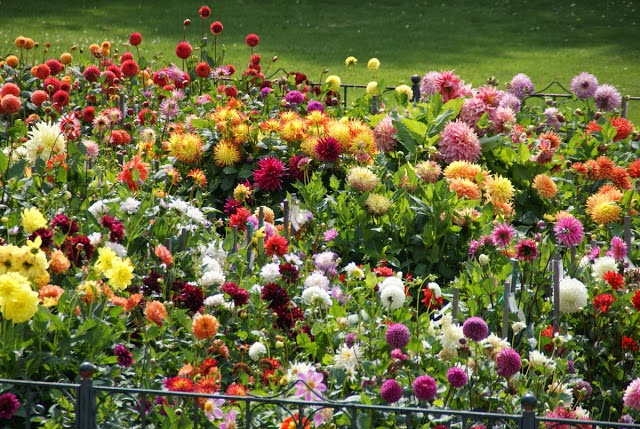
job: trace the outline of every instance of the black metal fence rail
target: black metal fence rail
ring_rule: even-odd
[[[332,401],[318,397],[318,401],[306,401],[284,397],[290,389],[279,395],[270,397],[248,395],[239,396],[104,386],[91,380],[96,368],[85,362],[80,368],[80,383],[57,383],[22,380],[0,379],[0,392],[10,391],[18,396],[21,402],[21,410],[13,422],[9,421],[7,427],[18,428],[54,427],[83,429],[112,428],[159,428],[158,422],[168,419],[165,408],[156,404],[168,404],[174,414],[183,418],[179,427],[208,428],[214,426],[204,414],[204,400],[225,400],[227,404],[236,404],[239,411],[236,428],[264,428],[279,427],[282,420],[288,418],[298,428],[313,427],[309,424],[320,413],[330,409],[331,421],[337,428],[359,429],[383,427],[414,428],[433,427],[438,424],[443,424],[450,429],[570,429],[594,429],[617,428],[640,429],[640,424],[614,422],[550,418],[537,415],[537,399],[530,392],[521,398],[522,414],[510,414],[433,408],[429,406],[397,406],[369,405],[354,401]],[[387,426],[391,421],[394,426]]]

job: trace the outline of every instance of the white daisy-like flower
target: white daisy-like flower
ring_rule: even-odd
[[[259,284],[255,284],[249,288],[249,292],[253,294],[261,294],[262,292],[262,286]]]
[[[100,200],[91,205],[88,209],[89,212],[97,219],[98,219],[103,215],[109,212],[110,208],[106,204],[112,202],[111,200]]]
[[[260,342],[254,342],[249,349],[248,353],[250,358],[255,361],[259,360],[261,357],[266,355],[267,354],[267,350],[265,345]]]
[[[298,374],[305,374],[310,371],[315,369],[310,363],[306,362],[294,362],[288,370],[286,376],[286,382],[290,382],[298,379]]]
[[[522,331],[522,330],[526,328],[526,324],[523,322],[519,321],[518,322],[514,322],[511,326],[514,332],[514,333],[518,333]]]
[[[126,247],[118,243],[114,242],[109,242],[105,243],[105,247],[107,247],[114,251],[118,257],[123,258],[127,257],[127,251]]]
[[[398,287],[399,288],[404,289],[404,284],[401,279],[398,278],[394,276],[389,276],[384,279],[379,285],[379,290],[382,291],[386,288],[390,286]]]
[[[320,288],[326,291],[329,287],[330,281],[325,275],[318,271],[314,271],[305,279],[304,286],[306,288],[314,287],[315,286]]]
[[[334,367],[349,370],[355,370],[359,364],[362,358],[362,352],[359,345],[355,344],[350,347],[343,343],[334,356]]]
[[[268,263],[262,267],[261,272],[260,270],[260,275],[265,282],[270,283],[274,282],[281,278],[281,274],[279,268],[279,264],[275,263]]]
[[[559,311],[566,314],[576,312],[587,305],[588,297],[588,293],[586,287],[581,281],[570,277],[565,277],[560,281],[559,290]]]
[[[285,261],[290,263],[298,267],[304,264],[301,258],[297,255],[293,253],[288,253],[283,256],[283,257]]]
[[[207,307],[218,307],[223,306],[226,302],[224,295],[224,294],[220,293],[208,297],[204,300],[203,305]]]
[[[497,336],[492,332],[489,336],[480,342],[482,344],[485,351],[490,357],[492,357],[505,348],[510,347],[510,343],[508,341]]]
[[[609,271],[618,272],[618,265],[616,261],[613,257],[608,256],[604,256],[598,258],[594,260],[592,267],[592,275],[594,279],[598,279],[602,280],[605,273]]]
[[[302,293],[302,298],[304,302],[308,305],[313,306],[318,306],[323,309],[326,309],[330,307],[332,303],[331,297],[329,295],[327,291],[318,286],[312,286],[305,289]]]
[[[128,214],[133,214],[137,212],[141,204],[141,202],[131,197],[128,197],[127,199],[120,204],[120,209],[124,212]]]
[[[393,285],[388,285],[385,287],[380,289],[381,291],[380,296],[382,304],[384,307],[390,310],[395,310],[402,307],[404,303],[406,298],[404,290],[404,287],[400,287]]]
[[[173,198],[171,202],[168,205],[168,207],[173,209],[183,214],[185,214],[187,211],[189,207],[188,203],[179,199]]]

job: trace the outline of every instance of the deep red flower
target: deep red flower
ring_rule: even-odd
[[[247,45],[252,48],[258,45],[260,39],[258,35],[253,33],[248,35],[247,35],[245,40]]]
[[[188,42],[184,41],[180,41],[176,47],[176,55],[180,58],[184,60],[190,57],[193,51],[191,46]]]
[[[175,302],[183,307],[188,309],[191,313],[195,313],[200,310],[203,304],[204,300],[204,294],[202,289],[194,286],[190,284],[186,283],[182,288],[179,295],[174,299]]]
[[[205,5],[206,6],[202,6],[199,10],[199,13],[200,17],[204,19],[209,17],[211,14],[211,8]]]
[[[275,283],[269,283],[264,285],[261,291],[261,299],[270,303],[267,306],[268,308],[273,309],[284,307],[290,302],[290,298],[286,290],[280,286]]]
[[[278,256],[282,256],[288,252],[288,243],[286,238],[277,234],[275,234],[270,237],[266,241],[264,245],[266,254],[269,256],[273,256],[274,254]]]
[[[125,233],[124,224],[119,220],[112,216],[105,214],[101,220],[101,225],[109,229],[110,231],[110,241],[117,242],[121,241],[124,237]]]
[[[69,260],[76,267],[82,266],[83,262],[91,260],[95,248],[91,244],[89,239],[84,235],[73,237],[69,237],[62,243],[62,249]]]
[[[129,43],[133,46],[137,46],[141,44],[142,40],[142,35],[138,32],[133,32],[129,37]]]
[[[54,106],[60,108],[65,106],[69,103],[70,99],[68,92],[62,90],[58,90],[53,94],[53,98]]]
[[[79,227],[77,221],[71,221],[65,214],[59,213],[53,217],[53,218],[50,222],[50,228],[52,229],[59,228],[61,232],[65,234],[70,235],[74,234],[79,231]]]
[[[29,240],[34,241],[36,237],[40,237],[42,241],[41,248],[45,249],[49,247],[54,244],[53,235],[53,230],[46,228],[40,228],[32,233],[28,238]]]
[[[125,52],[120,56],[119,61],[122,67],[122,64],[126,61],[135,59],[132,53],[127,51],[128,52]]]
[[[264,158],[258,162],[258,169],[253,171],[253,178],[256,185],[262,190],[271,191],[279,190],[282,186],[283,179],[286,173],[286,168],[283,162],[272,156]]]
[[[298,181],[303,181],[309,173],[303,168],[308,165],[311,159],[301,155],[293,155],[289,160],[288,164],[289,176],[291,180]]]
[[[55,59],[50,59],[46,61],[46,65],[49,67],[51,75],[56,75],[62,71],[64,70],[64,66],[59,60]]]
[[[615,300],[614,296],[610,294],[601,294],[594,297],[593,302],[594,307],[601,313],[607,313]]]
[[[637,290],[631,300],[632,304],[636,310],[640,311],[640,290]]]
[[[61,83],[60,80],[52,76],[46,78],[43,83],[43,89],[50,95],[58,91],[60,88]]]
[[[299,271],[297,267],[291,263],[287,262],[279,265],[279,271],[282,277],[283,281],[290,285],[294,283],[298,280],[299,275]]]
[[[223,30],[223,24],[219,21],[214,21],[210,26],[210,30],[212,34],[217,35],[221,34]]]
[[[603,278],[612,288],[613,290],[617,290],[622,289],[625,284],[623,275],[614,271],[608,271],[604,273]]]
[[[155,123],[157,118],[155,113],[152,109],[148,108],[144,108],[139,112],[138,117],[141,126],[144,126],[148,121],[149,125],[152,125]]]
[[[321,137],[317,142],[314,148],[314,152],[318,159],[325,162],[330,163],[336,162],[342,152],[342,146],[340,142],[336,139],[332,137]]]
[[[81,114],[83,122],[87,124],[91,124],[95,117],[95,110],[94,106],[87,106],[82,110],[82,114]]]

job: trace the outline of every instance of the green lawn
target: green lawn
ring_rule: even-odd
[[[5,55],[14,51],[13,41],[19,34],[52,43],[51,54],[57,55],[74,44],[84,48],[90,44],[110,40],[122,51],[127,49],[126,40],[131,31],[140,31],[144,39],[140,49],[143,56],[163,62],[178,60],[174,53],[175,44],[182,38],[182,21],[188,17],[194,22],[187,30],[187,39],[196,45],[202,29],[197,10],[204,4],[211,6],[214,12],[205,24],[219,19],[225,26],[219,40],[226,48],[226,60],[241,68],[248,62],[249,49],[243,42],[248,33],[257,33],[262,39],[255,51],[263,55],[263,68],[271,57],[278,55],[278,62],[271,67],[305,72],[312,80],[318,80],[325,68],[341,77],[343,82],[363,84],[375,79],[391,85],[410,82],[410,76],[432,70],[453,69],[468,83],[478,86],[494,74],[502,84],[519,72],[529,74],[538,90],[553,81],[559,81],[567,87],[572,77],[585,70],[597,76],[600,82],[614,84],[623,95],[640,96],[640,6],[632,0],[571,1],[553,0],[402,1],[394,0],[364,1],[338,0],[222,0],[218,2],[114,0],[99,3],[92,0],[0,0],[0,54]],[[366,69],[367,59],[377,57],[382,63],[376,76]],[[344,60],[350,54],[360,61],[351,72],[344,67]],[[631,118],[640,118],[640,100],[630,105]]]

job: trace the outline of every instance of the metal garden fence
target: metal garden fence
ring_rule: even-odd
[[[89,429],[105,428],[140,429],[178,426],[167,426],[166,409],[153,404],[171,404],[174,415],[187,417],[188,427],[182,422],[179,427],[207,428],[216,427],[205,417],[202,404],[207,399],[223,399],[229,403],[235,403],[240,411],[236,426],[226,426],[237,428],[265,428],[280,427],[280,423],[274,423],[273,415],[277,415],[295,425],[286,427],[308,428],[316,415],[331,409],[331,428],[370,429],[381,427],[406,428],[431,428],[440,425],[448,429],[594,429],[617,428],[640,429],[640,424],[600,421],[549,418],[536,415],[537,399],[532,393],[525,394],[521,399],[522,414],[509,414],[474,411],[440,409],[432,407],[412,407],[369,405],[354,401],[304,401],[281,397],[239,396],[114,387],[102,385],[91,378],[96,371],[95,365],[84,363],[80,367],[80,383],[59,383],[22,380],[0,379],[0,391],[8,389],[21,399],[20,422],[10,421],[4,424],[0,419],[0,427],[23,428],[27,429],[42,427]]]

